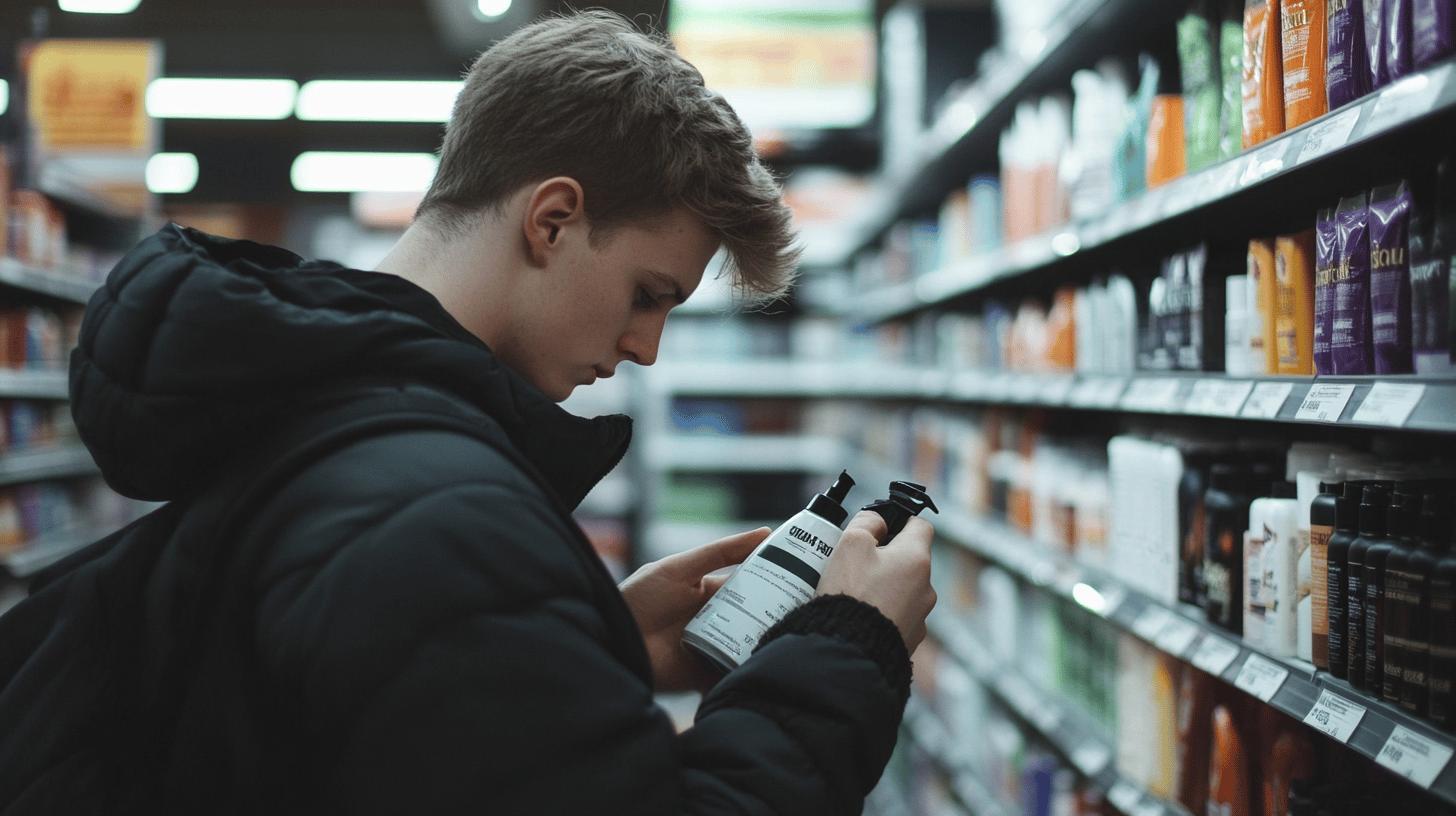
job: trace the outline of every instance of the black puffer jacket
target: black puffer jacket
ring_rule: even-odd
[[[389,391],[426,391],[463,408],[497,443],[440,431],[406,431],[368,437],[313,462],[267,502],[241,535],[265,553],[255,574],[228,578],[251,583],[249,620],[216,622],[248,633],[231,665],[258,678],[262,693],[232,700],[220,678],[191,677],[192,687],[212,688],[219,728],[180,727],[163,784],[176,804],[210,800],[223,810],[472,814],[857,814],[888,759],[907,692],[909,662],[892,624],[872,608],[847,598],[823,598],[793,614],[744,666],[708,694],[691,729],[679,735],[654,701],[647,654],[628,607],[568,513],[624,453],[631,428],[625,416],[584,420],[569,415],[500,364],[426,293],[400,278],[301,261],[283,250],[218,239],[173,226],[146,240],[122,261],[91,305],[71,375],[76,424],[112,486],[134,496],[164,501],[184,497],[217,479],[219,469],[308,415]],[[168,606],[166,576],[151,576],[140,603],[153,613]],[[239,742],[227,733],[227,720],[243,721],[257,739]]]

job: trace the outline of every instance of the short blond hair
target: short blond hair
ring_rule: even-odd
[[[480,211],[498,207],[524,185],[566,175],[581,183],[593,236],[629,221],[660,216],[682,206],[699,217],[719,238],[727,256],[726,269],[740,289],[757,297],[781,295],[792,283],[800,254],[779,184],[756,156],[750,134],[724,98],[705,87],[701,74],[660,35],[642,32],[621,16],[608,11],[587,11],[544,19],[520,29],[482,53],[469,70],[445,132],[438,171],[416,214],[420,220],[448,232],[463,231]]]

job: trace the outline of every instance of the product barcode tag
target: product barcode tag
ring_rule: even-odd
[[[1452,748],[1435,742],[1398,724],[1376,758],[1377,763],[1396,773],[1409,779],[1426,788],[1431,786],[1452,757]]]
[[[1169,620],[1169,613],[1161,607],[1154,605],[1149,605],[1142,610],[1132,624],[1132,631],[1140,638],[1149,642],[1154,642],[1156,637]]]
[[[1347,743],[1366,712],[1365,708],[1347,700],[1328,690],[1322,690],[1319,698],[1309,712],[1304,718],[1304,722],[1343,743]]]
[[[1286,155],[1291,145],[1291,140],[1279,137],[1272,143],[1259,148],[1252,153],[1239,180],[1239,187],[1247,187],[1258,183],[1284,169]]]
[[[1218,636],[1208,635],[1201,642],[1192,657],[1191,662],[1198,668],[1214,676],[1221,676],[1238,656],[1240,652],[1239,647],[1233,643]]]
[[[1163,651],[1176,657],[1181,657],[1192,644],[1199,634],[1201,630],[1199,626],[1177,614],[1170,614],[1166,622],[1155,638],[1155,644]]]
[[[1358,122],[1362,107],[1357,105],[1310,127],[1295,163],[1300,164],[1321,157],[1341,148],[1345,145]]]
[[[1139,790],[1126,782],[1119,781],[1113,785],[1108,794],[1107,799],[1120,811],[1125,814],[1130,814],[1142,798]]]
[[[1337,384],[1320,383],[1311,386],[1300,406],[1295,418],[1304,421],[1337,422],[1354,392],[1355,384]]]
[[[1266,702],[1270,700],[1288,677],[1290,671],[1258,654],[1250,654],[1235,680],[1235,686]]]
[[[1178,408],[1178,396],[1181,384],[1180,380],[1172,378],[1146,378],[1135,380],[1122,397],[1121,407],[1125,409],[1152,412],[1175,412]]]
[[[1196,381],[1184,408],[1186,413],[1213,416],[1236,416],[1253,388],[1253,382],[1245,380],[1230,380],[1209,378]]]
[[[1074,766],[1086,776],[1095,776],[1105,769],[1111,759],[1110,751],[1107,746],[1097,742],[1086,742],[1076,747],[1071,754],[1071,760]]]
[[[1410,384],[1379,382],[1374,385],[1359,406],[1352,417],[1352,421],[1356,422],[1398,427],[1403,426],[1424,395],[1425,386],[1421,384]]]
[[[1404,78],[1381,90],[1373,111],[1362,133],[1367,136],[1389,128],[1399,126],[1414,118],[1429,112],[1440,95],[1452,70],[1449,64],[1436,69]]]
[[[1288,382],[1265,382],[1255,385],[1238,415],[1246,418],[1263,419],[1274,419],[1278,416],[1293,389],[1293,384]]]

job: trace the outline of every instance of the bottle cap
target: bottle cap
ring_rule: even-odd
[[[889,496],[866,505],[861,509],[878,513],[887,523],[886,544],[900,532],[911,517],[917,516],[926,508],[938,513],[938,509],[927,493],[925,486],[905,481],[894,481],[889,484]]]
[[[810,503],[808,507],[809,511],[837,526],[842,526],[848,515],[842,504],[855,482],[851,476],[843,470],[834,483],[825,493],[817,494]]]
[[[1389,496],[1388,490],[1384,486],[1372,484],[1364,487],[1359,513],[1359,530],[1362,535],[1384,535],[1386,531]]]
[[[1295,483],[1286,481],[1275,481],[1270,484],[1268,497],[1283,499],[1293,499],[1297,497],[1297,488]]]

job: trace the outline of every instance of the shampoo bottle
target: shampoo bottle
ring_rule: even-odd
[[[742,664],[751,654],[765,632],[792,611],[813,598],[824,565],[837,545],[848,513],[841,505],[855,481],[843,471],[828,492],[816,495],[807,508],[786,521],[752,552],[684,629],[683,643],[726,672]]]
[[[1452,688],[1456,681],[1456,553],[1452,547],[1452,519],[1448,513],[1433,523],[1441,525],[1428,531],[1428,540],[1438,542],[1435,548],[1437,557],[1430,580],[1430,592],[1428,698],[1428,716],[1434,722],[1448,730],[1456,726],[1456,689]],[[1451,497],[1443,493],[1437,502],[1442,505],[1450,505]]]
[[[1418,519],[1420,494],[1416,485],[1400,485],[1392,496],[1387,516],[1388,533],[1385,541],[1371,545],[1365,552],[1365,672],[1366,682],[1373,696],[1384,696],[1386,700],[1399,701],[1400,649],[1388,656],[1385,649],[1385,618],[1384,614],[1387,562],[1391,555],[1402,548]],[[1387,657],[1395,671],[1395,678],[1388,676]]]
[[[1264,605],[1262,642],[1266,650],[1277,658],[1293,658],[1298,650],[1297,637],[1297,509],[1296,486],[1288,482],[1276,482],[1271,487],[1271,497],[1261,500],[1264,504],[1262,516],[1264,543],[1262,561],[1261,597]]]
[[[1346,657],[1348,680],[1355,687],[1363,690],[1371,687],[1366,671],[1365,629],[1365,556],[1370,547],[1386,543],[1389,492],[1385,487],[1373,484],[1364,488],[1360,510],[1360,536],[1350,545],[1345,566],[1346,588]]]

